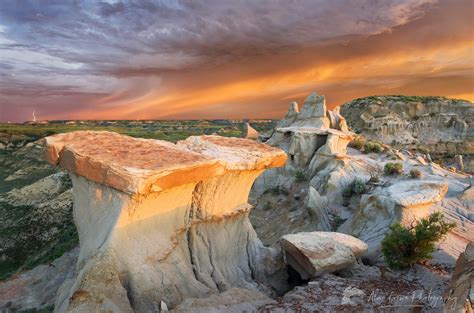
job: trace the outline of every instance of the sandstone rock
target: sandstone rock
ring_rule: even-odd
[[[306,202],[306,206],[312,218],[312,220],[315,225],[317,230],[330,230],[331,228],[328,211],[328,201],[326,197],[321,196],[317,190],[312,186],[310,186],[309,189]]]
[[[287,127],[293,124],[298,116],[299,110],[297,102],[293,101],[294,102],[291,102],[288,110],[286,114],[282,120],[281,119],[277,125],[277,128],[280,128]]]
[[[367,250],[367,245],[362,241],[354,237],[339,233],[331,232],[310,232],[306,233],[299,233],[282,236],[281,245],[284,249],[287,263],[297,270],[303,279],[320,276],[325,273],[328,273],[344,269],[352,265],[356,262],[356,258],[361,257]]]
[[[330,122],[326,114],[326,108],[325,97],[317,95],[314,91],[310,96],[305,99],[303,107],[292,125],[297,126],[303,126],[319,128],[329,128]]]
[[[329,109],[327,112],[327,117],[329,118],[330,122],[330,128],[336,129],[341,131],[344,132],[349,132],[348,126],[346,121],[344,117],[339,113],[339,107],[334,110],[330,111]]]
[[[456,267],[451,279],[450,284],[444,295],[445,304],[444,307],[444,312],[463,313],[472,313],[474,304],[474,241],[468,244],[464,253],[460,255],[456,263]]]
[[[255,140],[259,138],[259,134],[255,129],[251,127],[249,123],[246,122],[244,125],[244,138],[251,139]]]
[[[236,287],[257,289],[257,281],[263,283],[275,271],[271,267],[263,268],[263,264],[271,264],[267,259],[274,255],[271,249],[263,247],[248,220],[248,213],[251,207],[247,202],[248,193],[256,177],[266,168],[284,165],[286,157],[283,151],[251,140],[211,136],[191,137],[176,144],[154,140],[137,139],[108,132],[74,132],[45,138],[47,160],[68,170],[72,179],[74,195],[74,218],[78,230],[81,247],[75,277],[65,282],[58,295],[55,309],[59,311],[94,311],[109,310],[133,311],[139,312],[158,311],[162,300],[172,309],[187,298],[201,298]]]

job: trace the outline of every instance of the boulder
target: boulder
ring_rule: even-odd
[[[301,275],[302,279],[308,279],[312,277],[317,277],[327,273],[338,271],[350,267],[355,263],[357,258],[361,257],[367,250],[367,244],[357,238],[343,234],[334,232],[307,232],[303,233],[291,234],[282,237],[281,241],[281,245],[285,252],[286,262],[296,270]]]
[[[465,252],[460,255],[456,263],[455,270],[453,274],[448,288],[444,294],[444,312],[455,313],[472,313],[474,304],[474,242],[470,242],[467,246]]]
[[[265,248],[258,239],[248,219],[248,213],[252,207],[247,203],[248,193],[256,177],[267,168],[282,166],[287,159],[283,151],[251,140],[213,136],[191,137],[176,144],[157,140],[138,139],[113,133],[84,131],[51,136],[45,139],[45,159],[69,171],[72,180],[74,197],[74,220],[79,233],[80,249],[75,275],[64,283],[58,293],[55,307],[58,312],[105,311],[141,312],[158,311],[164,302],[170,310],[187,298],[200,298],[223,292],[235,287],[253,289],[272,275],[273,268],[263,266],[270,264],[274,252],[269,248]]]

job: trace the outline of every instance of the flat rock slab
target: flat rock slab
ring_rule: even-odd
[[[434,181],[424,181],[417,180],[413,181],[401,181],[389,187],[388,192],[393,200],[398,204],[404,207],[414,207],[426,205],[430,205],[443,199],[448,190],[448,184],[444,182]]]
[[[341,270],[351,266],[356,262],[356,258],[360,257],[367,252],[368,247],[366,243],[352,236],[335,232],[302,232],[304,233],[291,234],[283,236],[280,243],[284,250],[287,263],[295,269],[300,274],[303,279],[307,279],[320,276],[324,274]]]
[[[188,183],[195,182],[211,177],[222,175],[228,170],[243,169],[255,170],[284,165],[286,158],[285,152],[270,146],[245,139],[210,136],[192,137],[175,145],[169,142],[158,140],[136,138],[105,131],[77,131],[45,137],[45,158],[49,163],[60,166],[71,172],[95,182],[109,186],[121,191],[132,194],[136,193],[145,194]]]

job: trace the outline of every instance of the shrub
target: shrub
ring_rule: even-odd
[[[295,172],[295,176],[296,182],[302,182],[307,181],[308,178],[307,177],[303,170],[299,169]]]
[[[278,195],[282,194],[284,195],[288,195],[289,193],[284,187],[278,186],[274,186],[276,187],[272,187],[264,191],[264,194],[271,193],[273,195]]]
[[[342,193],[343,197],[349,198],[353,196],[351,195],[358,195],[366,193],[368,190],[368,188],[365,181],[360,179],[356,178],[344,189]]]
[[[410,172],[410,177],[414,179],[419,178],[423,175],[422,174],[420,170],[416,169],[411,169]]]
[[[357,195],[361,194],[366,193],[368,189],[365,181],[359,179],[355,179],[352,183],[352,190],[353,194],[357,194]]]
[[[366,142],[364,146],[364,152],[367,153],[379,153],[382,151],[382,147],[379,143],[368,141],[370,142]]]
[[[398,175],[403,173],[403,164],[401,163],[396,163],[388,162],[390,163],[386,163],[384,167],[384,173],[387,175]]]
[[[416,225],[412,225],[405,227],[399,223],[393,224],[390,228],[390,232],[386,234],[382,242],[382,251],[385,261],[389,267],[397,269],[402,269],[410,267],[414,264],[424,260],[431,259],[433,253],[436,249],[435,243],[442,239],[444,235],[457,225],[444,220],[444,215],[440,212],[436,212],[425,218],[420,220]]]
[[[331,214],[332,216],[331,223],[330,221],[331,226],[331,230],[333,231],[337,231],[337,229],[347,220],[342,218],[341,219],[340,215],[335,214]]]
[[[360,150],[364,147],[365,143],[365,139],[364,138],[360,136],[356,136],[351,142],[351,146],[355,148],[356,149]]]

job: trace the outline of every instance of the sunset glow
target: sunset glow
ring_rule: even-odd
[[[312,89],[326,95],[329,107],[333,107],[358,97],[387,94],[436,95],[474,100],[474,9],[472,1],[441,1],[406,0],[402,1],[386,1],[374,7],[370,1],[360,1],[356,9],[352,3],[299,1],[277,6],[264,0],[260,4],[214,1],[199,5],[195,2],[163,1],[150,8],[137,8],[131,3],[86,3],[74,8],[66,4],[49,5],[3,1],[0,6],[0,120],[21,121],[30,119],[34,110],[39,119],[158,119],[281,118],[291,100],[301,101]],[[131,15],[143,22],[125,26]]]

